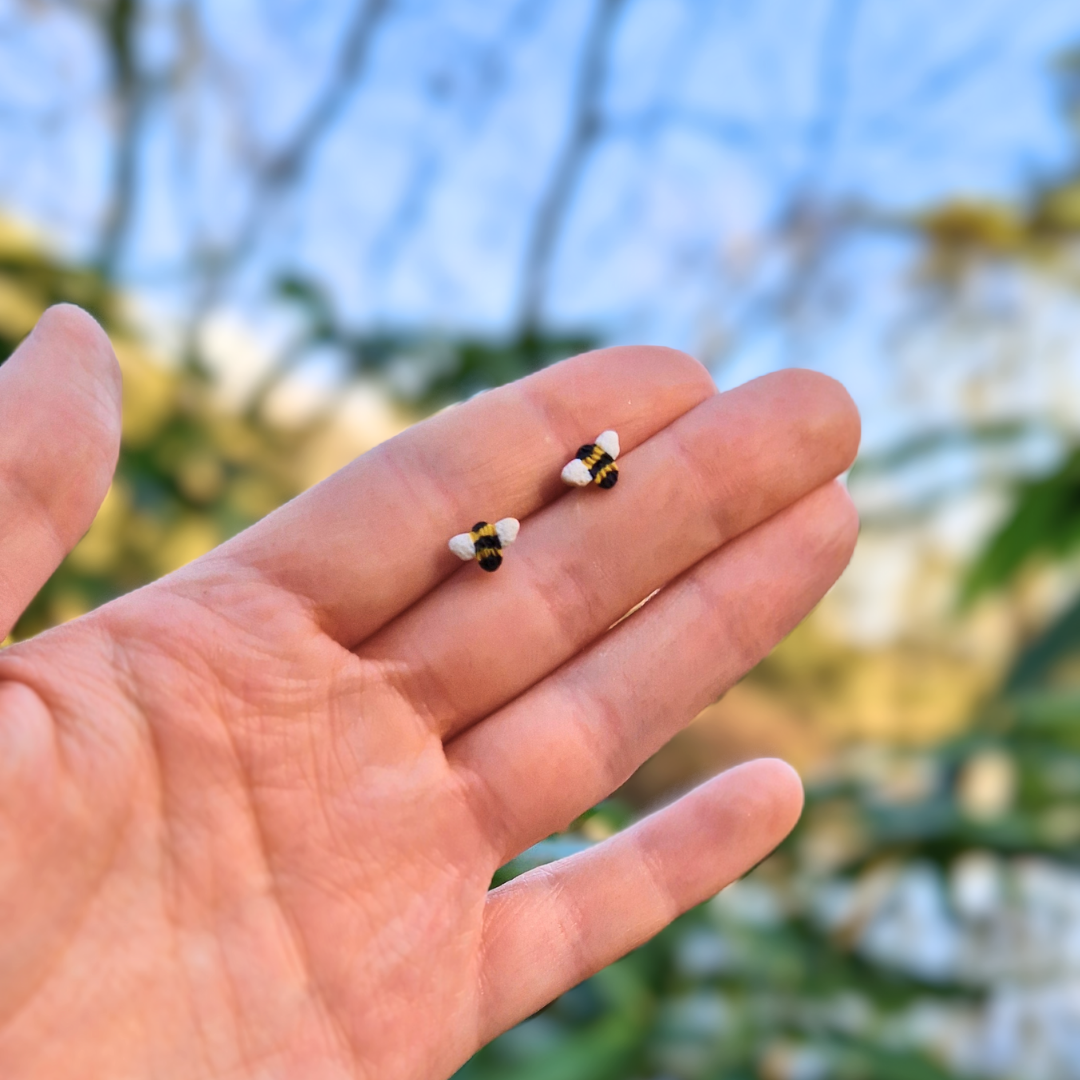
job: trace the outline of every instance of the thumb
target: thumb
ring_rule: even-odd
[[[72,305],[59,305],[46,311],[31,334],[0,369],[0,641],[8,634],[18,617],[90,525],[108,489],[120,450],[121,374],[106,334],[89,315]]]

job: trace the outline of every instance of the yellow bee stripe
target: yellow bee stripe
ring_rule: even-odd
[[[479,530],[470,534],[474,542],[481,537],[489,537],[498,535],[495,525],[489,523]]]
[[[615,462],[611,462],[598,472],[593,481],[598,484],[610,473],[617,470],[617,466]]]
[[[600,459],[603,456],[604,452],[601,448],[594,446],[593,450],[588,457],[583,460],[586,467],[591,469]]]

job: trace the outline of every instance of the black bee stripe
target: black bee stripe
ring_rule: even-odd
[[[471,530],[472,533],[476,533],[487,526],[487,522],[483,521],[479,521],[473,526]]]
[[[610,489],[618,482],[618,473],[617,466],[613,464],[610,470],[598,483],[598,486],[603,489]]]
[[[476,539],[475,544],[477,551],[488,549],[497,550],[501,550],[501,542],[497,535],[491,536],[481,536]]]
[[[498,569],[502,562],[502,556],[498,550],[492,550],[478,559],[479,565],[485,571],[492,572]]]
[[[596,448],[594,444],[586,444],[579,448],[576,454],[576,458],[579,460],[585,460],[591,455]]]
[[[611,456],[606,453],[602,453],[598,460],[590,467],[590,474],[594,480],[597,476],[605,467],[613,462]]]

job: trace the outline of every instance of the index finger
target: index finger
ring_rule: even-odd
[[[443,412],[374,449],[228,543],[222,552],[310,605],[320,626],[341,645],[354,647],[441,582],[460,565],[446,542],[478,521],[527,516],[566,491],[559,472],[579,447],[607,429],[616,429],[626,450],[644,441],[717,391],[706,369],[686,354],[659,346],[613,347],[583,354]]]

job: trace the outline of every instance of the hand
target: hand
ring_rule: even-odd
[[[824,376],[788,370],[718,396],[705,370],[681,353],[659,348],[617,348],[586,354],[445,412],[382,445],[193,565],[0,655],[0,1077],[17,1078],[425,1078],[447,1076],[484,1042],[646,939],[756,863],[789,831],[802,805],[798,778],[781,762],[758,762],[727,772],[610,841],[488,891],[495,868],[591,807],[756,662],[811,609],[848,561],[857,527],[849,500],[833,479],[853,460],[858,418],[844,390]],[[119,441],[120,377],[105,335],[77,308],[54,308],[0,372],[0,638],[89,524],[111,478]],[[575,449],[607,427],[621,435],[620,481],[612,491],[564,489],[558,474]],[[446,548],[451,534],[509,515],[523,520],[520,537],[495,575],[461,563]],[[659,587],[663,590],[624,622],[619,617]]]

